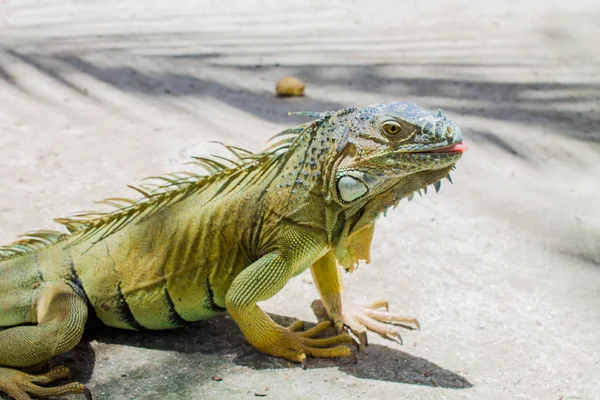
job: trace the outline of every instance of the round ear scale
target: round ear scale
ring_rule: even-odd
[[[368,188],[364,183],[357,179],[349,175],[345,175],[339,179],[337,183],[339,195],[342,200],[346,202],[350,202],[357,199],[361,197],[368,192]]]

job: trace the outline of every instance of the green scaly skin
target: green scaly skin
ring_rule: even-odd
[[[84,213],[68,218],[56,219],[68,228],[69,235],[53,231],[30,232],[11,245],[0,247],[0,334],[0,389],[19,400],[30,399],[29,394],[44,398],[89,391],[79,383],[50,387],[40,387],[68,374],[63,366],[43,375],[31,376],[17,369],[43,362],[74,347],[79,341],[90,309],[107,325],[127,329],[169,329],[229,312],[251,345],[260,351],[304,364],[307,357],[352,357],[351,336],[343,334],[328,338],[315,338],[332,323],[325,322],[306,332],[298,322],[287,328],[278,325],[256,305],[276,294],[294,276],[310,267],[331,320],[340,332],[345,325],[366,345],[366,330],[372,330],[387,338],[401,340],[395,325],[419,327],[416,320],[377,309],[388,305],[382,299],[367,307],[341,303],[342,287],[337,264],[352,272],[361,259],[368,261],[374,223],[379,214],[432,183],[439,190],[439,181],[447,176],[464,151],[460,129],[440,113],[433,114],[411,103],[390,103],[323,113],[302,113],[317,119],[277,135],[280,140],[264,152],[254,154],[232,146],[225,146],[237,158],[226,165],[222,158],[196,158],[196,162],[211,172],[208,176],[185,173],[162,176],[163,184],[134,188],[143,194],[139,200],[108,199],[103,202],[117,208],[109,213]]]

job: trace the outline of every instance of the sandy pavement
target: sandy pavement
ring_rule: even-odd
[[[58,360],[74,367],[74,377],[87,383],[98,399],[251,399],[259,395],[281,399],[600,399],[600,10],[598,1],[399,1],[157,1],[4,0],[0,4],[0,239],[5,244],[20,233],[37,228],[56,228],[51,219],[93,206],[94,200],[131,194],[124,186],[149,175],[180,170],[190,155],[206,155],[219,150],[207,141],[218,140],[259,151],[271,135],[302,120],[286,116],[287,111],[331,109],[404,99],[447,112],[462,127],[469,150],[453,175],[455,185],[444,184],[441,192],[405,202],[377,224],[372,263],[346,277],[347,297],[360,301],[387,298],[393,310],[420,318],[422,330],[404,334],[404,346],[370,335],[371,346],[359,354],[357,366],[344,361],[310,360],[307,371],[256,352],[244,340],[232,320],[226,318],[171,332],[137,333],[110,330],[88,336],[81,345]],[[263,307],[286,323],[293,318],[316,322],[311,304],[318,296],[308,274],[297,278]],[[306,98],[276,99],[272,94],[276,79],[292,74],[307,81]]]

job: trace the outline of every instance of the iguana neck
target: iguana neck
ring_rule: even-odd
[[[269,207],[275,207],[277,212],[287,221],[298,225],[311,226],[326,233],[330,238],[339,214],[343,213],[343,207],[332,199],[330,191],[330,182],[334,178],[333,173],[336,162],[342,157],[339,138],[337,132],[325,131],[320,128],[327,119],[316,120],[301,134],[290,150],[285,161],[276,169],[267,185]]]

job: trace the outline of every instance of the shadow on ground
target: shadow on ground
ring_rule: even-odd
[[[198,323],[179,329],[160,331],[135,332],[108,328],[93,320],[89,323],[83,340],[74,350],[52,360],[51,365],[65,364],[71,367],[74,379],[85,383],[90,380],[96,362],[108,362],[108,358],[97,360],[90,342],[95,341],[105,344],[110,344],[171,352],[175,352],[160,371],[144,366],[129,371],[122,375],[115,369],[116,376],[109,381],[102,383],[101,387],[124,386],[132,379],[152,379],[152,374],[168,375],[170,379],[177,379],[179,369],[202,368],[202,358],[208,356],[214,369],[218,370],[220,365],[232,363],[258,370],[299,368],[299,366],[282,359],[268,356],[258,352],[248,344],[232,319],[223,317]],[[346,374],[365,379],[448,388],[469,388],[473,385],[463,377],[454,372],[445,369],[429,361],[392,348],[375,344],[358,353],[358,361],[355,365],[351,360],[335,359],[309,359],[308,369],[337,367]],[[275,315],[270,315],[280,324],[289,326],[293,319]],[[190,385],[198,381],[182,379],[182,384]],[[315,325],[306,323],[307,329]]]
[[[130,55],[124,57],[128,64],[113,61],[109,55],[101,62],[76,52],[35,53],[4,47],[0,52],[32,67],[76,94],[93,98],[93,94],[71,80],[70,75],[77,71],[123,92],[156,97],[210,97],[260,118],[274,122],[290,124],[294,121],[286,114],[290,111],[317,111],[341,109],[349,104],[307,96],[303,98],[282,100],[274,97],[272,91],[252,89],[202,75],[205,69],[217,69],[221,72],[229,71],[232,76],[245,76],[254,80],[258,75],[273,76],[295,75],[305,80],[310,86],[337,90],[341,88],[409,99],[417,97],[439,99],[445,112],[544,127],[548,133],[565,135],[580,140],[600,143],[600,113],[596,108],[584,113],[570,104],[585,102],[590,104],[600,102],[600,85],[594,82],[502,82],[459,78],[453,79],[431,77],[401,77],[389,75],[390,67],[416,65],[399,63],[355,65],[321,64],[280,66],[275,64],[249,66],[226,62],[228,57],[219,53],[171,54],[132,57],[146,62],[137,65]],[[486,134],[481,138],[514,156],[516,151],[500,138]],[[12,86],[26,91],[18,80],[0,66],[0,79]],[[465,68],[494,67],[490,65],[468,64]]]

